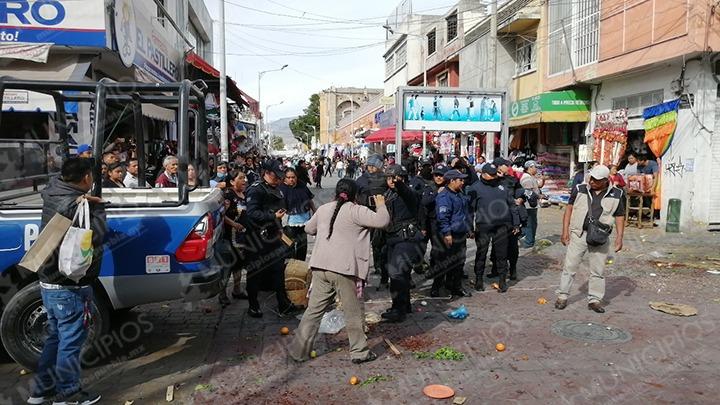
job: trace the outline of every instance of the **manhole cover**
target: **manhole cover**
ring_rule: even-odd
[[[588,322],[583,322],[567,320],[563,320],[557,322],[552,325],[551,329],[553,333],[559,336],[575,340],[586,342],[617,343],[624,343],[629,341],[633,338],[630,333],[621,329],[611,326]]]

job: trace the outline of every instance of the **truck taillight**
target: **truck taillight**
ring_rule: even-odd
[[[212,245],[214,233],[214,222],[211,214],[207,214],[198,222],[182,244],[180,245],[175,254],[176,258],[179,262],[193,262],[205,260],[212,254]]]

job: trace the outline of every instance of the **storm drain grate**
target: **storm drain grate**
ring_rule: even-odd
[[[626,331],[615,327],[596,323],[567,320],[562,320],[553,324],[551,328],[552,332],[558,336],[583,342],[616,343],[624,343],[632,340],[632,335]]]

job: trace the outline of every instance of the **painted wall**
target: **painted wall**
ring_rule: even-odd
[[[708,180],[716,170],[718,157],[713,158],[711,151],[712,142],[710,134],[701,128],[700,121],[709,129],[715,128],[715,108],[717,85],[710,75],[711,71],[708,63],[689,62],[686,75],[687,92],[695,95],[694,109],[700,122],[695,117],[690,109],[680,109],[678,117],[678,126],[671,147],[662,159],[662,199],[661,222],[665,223],[668,200],[672,198],[682,199],[681,226],[686,227],[695,223],[708,224],[711,195]],[[658,65],[655,69],[616,79],[603,81],[600,91],[593,94],[591,125],[594,125],[595,112],[604,112],[612,109],[612,98],[620,97],[664,88],[664,100],[668,101],[676,97],[670,88],[670,83],[679,76],[682,65],[680,61]],[[642,118],[630,117],[629,122],[630,129],[639,129],[642,124]]]
[[[459,76],[459,81],[460,87],[477,88],[490,88],[490,62],[488,57],[489,53],[489,33],[484,35],[468,45],[460,51]],[[515,70],[514,54],[515,50],[515,44],[514,39],[500,39],[497,48],[498,61],[497,74],[497,88],[511,90],[513,77]]]
[[[650,65],[675,58],[679,56],[700,52],[707,48],[720,49],[720,33],[717,28],[720,23],[720,13],[710,14],[712,1],[708,0],[638,0],[634,1],[611,0],[602,2],[600,32],[600,61],[584,67],[576,67],[576,81],[591,81],[637,68],[639,63]],[[544,84],[546,91],[573,85],[575,80],[571,71],[547,77]],[[542,36],[543,43],[548,43],[547,33]],[[544,11],[547,16],[547,4]],[[630,6],[625,8],[625,2]]]

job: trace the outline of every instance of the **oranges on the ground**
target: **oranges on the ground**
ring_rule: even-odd
[[[543,305],[547,303],[547,301],[544,297],[540,297],[539,299],[538,297],[537,303],[541,305]]]
[[[352,376],[349,381],[351,385],[357,385],[360,381],[360,379],[356,376]]]
[[[317,352],[314,350],[310,352],[310,358],[314,358],[313,359],[317,357]]]
[[[498,283],[492,283],[491,287],[494,289],[498,289],[500,288]]]
[[[291,332],[290,331],[288,327],[282,327],[280,330],[280,334],[283,335],[287,335]]]
[[[506,347],[503,343],[497,343],[495,347],[498,352],[501,352],[505,351]]]

